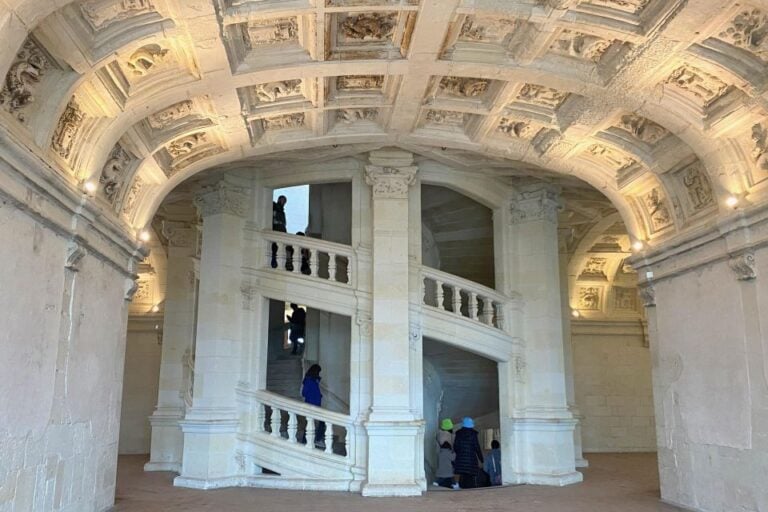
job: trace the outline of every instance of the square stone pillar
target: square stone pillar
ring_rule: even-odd
[[[557,226],[558,190],[552,186],[538,184],[519,188],[511,205],[511,233],[508,245],[512,286],[521,294],[524,305],[522,324],[517,331],[525,346],[523,357],[512,364],[500,365],[500,369],[508,373],[499,381],[509,386],[523,386],[522,390],[506,389],[500,396],[516,398],[515,403],[504,404],[502,421],[503,437],[502,445],[508,454],[503,471],[505,482],[551,485],[565,485],[582,481],[582,475],[575,470],[574,430],[576,423],[568,407],[565,365]]]
[[[411,386],[411,362],[409,300],[409,192],[417,173],[411,154],[400,150],[382,150],[371,153],[371,164],[366,169],[366,180],[373,188],[373,280],[372,287],[373,305],[372,325],[373,347],[372,382],[373,391],[371,411],[365,426],[368,434],[368,456],[367,481],[362,490],[364,496],[403,496],[420,495],[424,486],[424,476],[422,471],[423,445],[422,439],[424,424],[412,407]]]
[[[242,339],[242,311],[241,272],[243,253],[243,230],[248,203],[247,191],[223,180],[212,186],[206,187],[194,198],[203,218],[202,247],[200,275],[192,405],[181,424],[184,435],[184,453],[181,475],[175,479],[175,485],[206,489],[236,485],[239,470],[235,461],[236,435],[239,424],[236,396],[236,387],[240,377],[240,363]]]
[[[191,225],[179,222],[171,222],[164,225],[163,233],[168,240],[167,291],[164,304],[163,339],[157,405],[149,420],[152,428],[150,461],[144,467],[145,471],[180,471],[183,451],[183,434],[178,423],[184,416],[187,405],[186,400],[190,397],[192,355],[195,326],[196,284],[195,261],[197,243],[197,228]]]

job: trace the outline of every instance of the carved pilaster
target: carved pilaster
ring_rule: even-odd
[[[729,261],[729,266],[735,273],[738,280],[747,281],[756,279],[755,257],[753,252],[746,252],[732,256]]]
[[[373,187],[373,198],[384,198],[403,199],[407,197],[409,188],[415,181],[418,170],[417,166],[412,166],[413,160],[413,154],[398,150],[383,150],[371,152],[370,159],[371,165],[366,166],[366,182]]]
[[[557,216],[558,212],[561,207],[559,200],[559,188],[547,185],[537,185],[529,187],[524,187],[519,190],[516,197],[511,203],[511,221],[515,224],[519,224],[534,221],[544,220],[553,223],[557,223]]]
[[[248,203],[248,194],[246,190],[235,186],[224,181],[220,181],[214,185],[205,187],[195,196],[194,203],[203,218],[213,215],[225,213],[241,217],[246,215]]]

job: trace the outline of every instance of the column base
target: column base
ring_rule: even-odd
[[[156,462],[150,461],[145,464],[143,468],[145,472],[170,472],[181,473],[181,462]]]
[[[374,421],[370,420],[364,423],[368,436],[368,457],[367,480],[362,489],[362,496],[380,497],[419,496],[426,488],[426,481],[419,461],[423,460],[423,438],[424,420],[398,421],[383,421],[378,419]],[[401,417],[408,414],[404,412],[393,417]]]
[[[173,482],[173,486],[201,490],[209,490],[236,487],[242,487],[243,483],[242,478],[238,476],[225,477],[219,478],[201,478],[193,477],[177,476]]]
[[[362,496],[367,497],[406,497],[421,496],[423,491],[421,484],[364,484],[362,488]]]
[[[151,437],[150,460],[144,467],[144,471],[150,472],[159,471],[165,471],[180,472],[183,453],[184,436],[179,424],[184,412],[179,408],[157,408],[149,419],[151,427]]]
[[[588,468],[589,466],[589,462],[587,459],[581,458],[577,458],[575,461],[575,467],[578,468]]]
[[[577,471],[568,473],[556,475],[529,473],[522,473],[514,474],[513,477],[516,483],[523,484],[561,487],[583,482],[583,474]]]
[[[237,444],[237,433],[240,421],[231,419],[220,419],[192,420],[188,418],[180,422],[184,435],[184,448],[181,475],[174,480],[174,485],[203,489],[211,489],[225,487],[230,487],[236,484],[240,476],[240,471],[235,460],[235,451]]]

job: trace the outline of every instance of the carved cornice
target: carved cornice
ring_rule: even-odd
[[[232,185],[224,181],[221,181],[216,184],[211,186],[205,187],[195,196],[194,203],[203,218],[214,215],[223,214],[228,214],[243,217],[246,215],[248,204],[248,194],[246,190]]]
[[[511,220],[512,224],[521,224],[534,221],[547,221],[556,224],[558,212],[561,207],[559,199],[560,188],[548,185],[537,185],[523,188],[517,192],[517,197],[513,199],[510,206]]]
[[[372,165],[366,166],[366,182],[373,187],[373,194],[374,198],[385,198],[402,199],[407,198],[409,188],[415,181],[418,170],[417,166],[399,167],[397,168]]]

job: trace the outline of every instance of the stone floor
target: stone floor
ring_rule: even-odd
[[[368,512],[394,511],[401,512],[498,512],[507,510],[517,512],[673,512],[681,509],[660,503],[655,454],[594,454],[588,457],[591,467],[585,471],[585,483],[563,488],[528,486],[458,491],[430,492],[421,498],[401,499],[377,499],[363,498],[356,494],[285,491],[254,489],[229,489],[203,492],[172,487],[172,473],[143,473],[142,468],[145,456],[121,456],[119,463],[115,512],[131,511],[140,512],[201,512],[205,511],[232,512],[257,510],[261,512],[339,512],[364,510]]]

